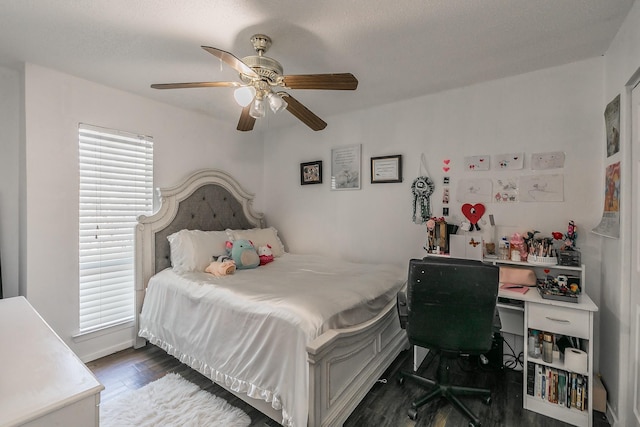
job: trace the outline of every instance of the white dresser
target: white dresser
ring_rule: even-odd
[[[84,364],[44,321],[23,296],[0,300],[0,341],[2,345],[0,352],[0,426],[59,427],[82,427],[99,425],[99,412],[100,392],[105,388]]]

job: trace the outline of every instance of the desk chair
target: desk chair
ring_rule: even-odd
[[[398,380],[402,385],[405,380],[411,380],[430,388],[429,393],[413,402],[407,414],[413,420],[417,419],[417,408],[437,398],[444,397],[458,410],[471,420],[468,425],[477,427],[481,425],[480,420],[459,400],[458,396],[481,396],[485,404],[491,404],[491,390],[451,385],[449,378],[450,365],[462,354],[478,355],[490,352],[492,345],[494,316],[496,308],[499,280],[499,267],[485,264],[480,261],[442,258],[426,258],[421,260],[415,259],[410,260],[409,267],[406,302],[406,324],[401,313],[401,322],[404,326],[411,344],[427,348],[440,356],[436,380],[421,377],[413,372],[402,371]],[[399,298],[399,310],[403,307]]]

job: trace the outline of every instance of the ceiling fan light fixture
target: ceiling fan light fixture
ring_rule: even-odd
[[[236,101],[241,107],[245,107],[251,103],[255,96],[256,92],[255,88],[251,86],[243,86],[238,88],[234,92],[234,97]]]
[[[276,60],[265,55],[271,44],[271,39],[263,34],[254,34],[251,39],[256,55],[251,55],[241,59],[229,52],[211,46],[200,46],[206,51],[237,72],[240,81],[213,81],[177,83],[151,84],[153,89],[204,88],[226,87],[235,89],[234,98],[243,109],[236,130],[241,131],[253,130],[256,119],[266,117],[267,103],[274,114],[286,109],[290,113],[314,131],[322,130],[328,125],[305,106],[286,92],[279,91],[279,89],[348,90],[356,90],[359,82],[352,73],[311,74],[285,75],[281,64]]]
[[[259,119],[257,118],[262,118],[264,117],[266,112],[263,100],[260,98],[256,97],[254,100],[252,105],[249,111],[249,115],[254,118]]]
[[[286,109],[288,104],[284,100],[282,97],[276,94],[271,92],[266,97],[269,104],[270,108],[273,112],[273,113],[277,113]]]

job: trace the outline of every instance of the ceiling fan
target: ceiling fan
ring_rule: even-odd
[[[204,82],[182,83],[152,84],[152,88],[163,89],[217,87],[235,87],[234,98],[243,108],[237,127],[238,131],[249,131],[253,129],[256,119],[265,116],[266,112],[265,103],[275,113],[286,109],[314,131],[322,130],[327,126],[325,122],[289,94],[279,89],[312,89],[335,90],[355,90],[359,82],[352,73],[326,74],[284,75],[282,66],[278,61],[263,55],[271,45],[271,40],[268,36],[261,34],[254,34],[250,40],[257,54],[240,59],[230,53],[220,49],[204,46],[202,48],[239,72],[240,82]]]

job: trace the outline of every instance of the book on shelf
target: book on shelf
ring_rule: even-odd
[[[529,361],[527,365],[527,394],[533,396],[535,395],[535,363]]]
[[[567,386],[567,372],[560,370],[558,373],[558,399],[557,403],[560,405],[566,406],[567,389],[566,384]]]

